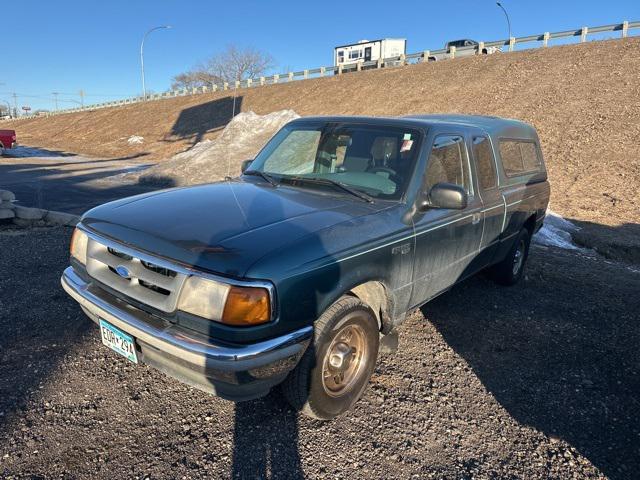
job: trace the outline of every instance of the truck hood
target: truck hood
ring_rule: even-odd
[[[380,209],[382,205],[364,203],[358,199],[335,195],[332,191],[306,190],[285,186],[274,187],[248,181],[235,180],[227,182],[167,190],[126,198],[99,206],[84,214],[82,224],[98,234],[145,252],[204,270],[235,277],[243,277],[251,265],[274,249],[280,248],[314,232]]]

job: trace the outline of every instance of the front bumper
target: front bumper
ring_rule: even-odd
[[[66,292],[79,303],[87,315],[95,322],[103,319],[135,338],[138,357],[142,361],[185,383],[227,399],[237,401],[247,400],[266,395],[273,386],[281,382],[296,365],[311,340],[313,329],[309,326],[280,337],[248,345],[222,343],[149,314],[128,304],[81,278],[71,266],[62,274],[61,283]]]

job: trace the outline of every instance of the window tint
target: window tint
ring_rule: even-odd
[[[473,154],[475,159],[479,183],[482,190],[486,190],[491,189],[497,186],[497,180],[495,168],[495,163],[492,149],[489,141],[487,137],[473,137]]]
[[[506,175],[511,176],[515,176],[521,174],[538,170],[540,167],[540,161],[535,144],[533,142],[512,140],[500,140],[500,154]]]
[[[426,178],[426,191],[429,191],[435,184],[443,182],[455,184],[464,187],[467,192],[471,194],[468,157],[463,137],[455,135],[444,135],[436,137],[430,155]]]

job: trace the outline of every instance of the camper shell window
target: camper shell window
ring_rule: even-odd
[[[509,177],[519,176],[528,173],[533,173],[539,171],[541,166],[541,162],[535,142],[528,140],[506,139],[500,139],[499,143],[500,155],[505,173]]]

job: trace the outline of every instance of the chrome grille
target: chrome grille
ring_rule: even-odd
[[[175,312],[180,291],[186,279],[187,275],[156,264],[136,257],[134,252],[127,253],[111,246],[106,246],[91,236],[88,241],[87,258],[87,271],[90,276],[107,286],[141,303],[165,312]],[[124,276],[117,271],[129,273]]]

